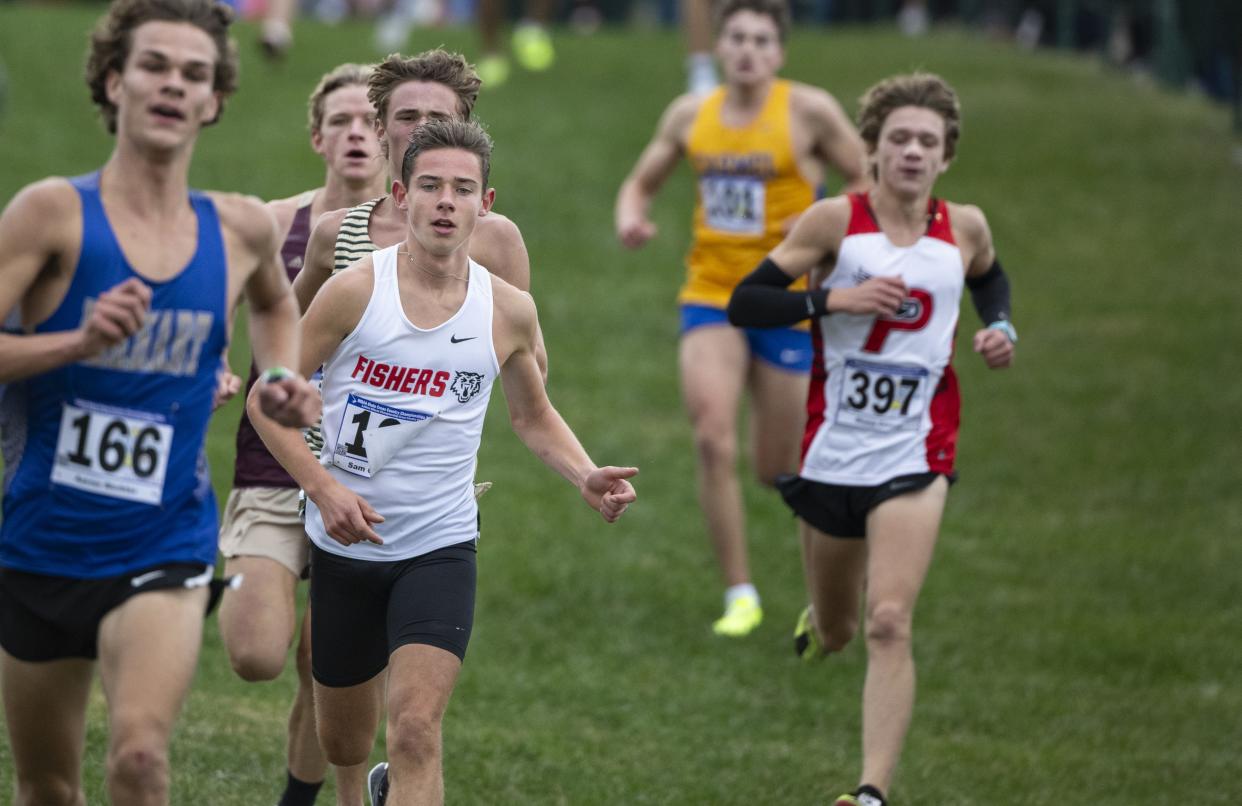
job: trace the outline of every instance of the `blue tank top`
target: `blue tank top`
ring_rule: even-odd
[[[83,579],[105,578],[170,562],[215,563],[217,544],[217,510],[203,447],[221,358],[227,345],[227,262],[215,205],[206,195],[192,191],[189,198],[198,222],[198,244],[193,258],[180,274],[160,284],[141,278],[153,291],[151,308],[141,332],[98,356],[8,385],[0,399],[6,473],[0,538],[0,566],[28,572]],[[67,295],[53,314],[35,329],[36,334],[76,329],[101,293],[136,274],[126,259],[104,212],[96,173],[71,180],[81,199],[83,224],[81,251]]]

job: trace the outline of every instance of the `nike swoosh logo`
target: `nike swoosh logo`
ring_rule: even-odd
[[[451,343],[459,343],[475,339],[476,337],[469,337],[459,338],[454,335],[450,339]]]
[[[149,582],[162,577],[166,575],[166,571],[162,570],[156,570],[131,578],[131,586],[136,588],[140,587]]]

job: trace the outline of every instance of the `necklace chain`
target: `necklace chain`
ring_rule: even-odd
[[[414,257],[408,251],[398,250],[397,254],[406,256],[409,261],[415,268],[424,273],[440,280],[446,280],[450,279],[464,281],[468,281],[468,275],[461,276],[437,272],[426,268],[415,261]]]

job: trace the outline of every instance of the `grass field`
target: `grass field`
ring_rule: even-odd
[[[787,75],[829,87],[848,108],[875,78],[920,66],[944,74],[960,90],[966,114],[959,158],[938,191],[984,207],[1013,283],[1021,345],[1015,370],[988,374],[967,346],[977,318],[966,305],[958,354],[965,401],[959,471],[916,624],[920,700],[892,796],[898,805],[1239,803],[1242,696],[1237,646],[1242,615],[1242,379],[1242,319],[1237,310],[1242,250],[1242,173],[1231,162],[1227,112],[1061,54],[1029,54],[952,31],[913,43],[881,31],[798,32],[790,42]],[[684,171],[672,180],[654,210],[662,235],[641,253],[622,253],[612,235],[612,197],[682,78],[682,50],[675,34],[607,31],[590,38],[559,37],[557,69],[484,94],[478,109],[498,142],[493,171],[498,208],[523,227],[551,361],[550,395],[599,462],[641,465],[640,501],[616,527],[607,527],[511,436],[498,392],[480,461],[480,477],[497,482],[485,502],[476,635],[445,724],[448,801],[476,804],[814,804],[856,783],[860,697],[865,657],[860,644],[822,665],[801,666],[789,650],[790,630],[804,599],[793,523],[773,494],[747,484],[753,566],[769,620],[748,640],[725,643],[709,634],[721,593],[694,498],[690,435],[675,386],[675,295],[693,190]],[[22,8],[0,7],[0,56],[12,83],[0,126],[0,202],[42,175],[83,173],[102,163],[112,143],[95,121],[80,77],[83,36],[98,7]],[[243,87],[198,145],[194,183],[278,198],[317,184],[322,171],[306,143],[304,99],[317,77],[336,62],[373,59],[368,26],[302,27],[292,61],[272,68],[256,58],[253,28],[242,27]],[[294,677],[255,686],[232,677],[212,619],[193,692],[173,743],[174,804],[270,804],[283,783],[283,734]],[[237,403],[217,415],[209,442],[221,501],[229,486]],[[85,771],[90,802],[101,802],[105,716],[99,696],[92,703]],[[469,31],[417,31],[409,48],[475,45]],[[7,745],[0,741],[0,794],[12,791]],[[245,366],[245,338],[237,338],[233,367]]]

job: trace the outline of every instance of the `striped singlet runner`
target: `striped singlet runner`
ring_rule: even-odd
[[[339,228],[334,249],[333,275],[341,271],[375,251],[377,247],[371,240],[369,234],[369,221],[374,208],[384,197],[380,197],[362,203],[350,209],[346,214]],[[315,456],[319,458],[323,442],[320,422],[304,430],[305,440]]]

